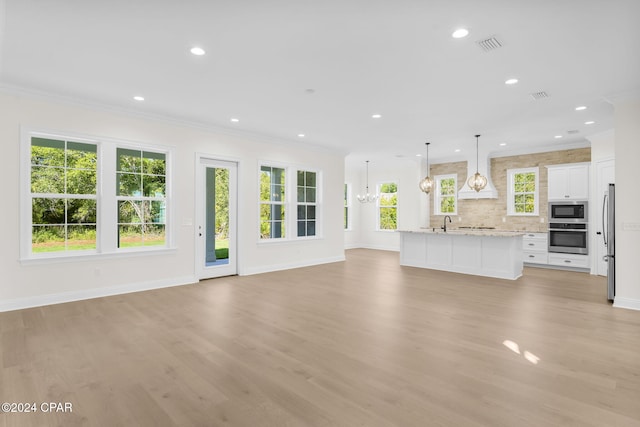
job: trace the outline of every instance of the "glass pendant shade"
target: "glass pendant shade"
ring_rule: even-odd
[[[369,203],[374,202],[378,199],[378,195],[376,194],[372,194],[369,192],[368,177],[368,166],[369,162],[367,159],[366,164],[366,187],[365,194],[359,194],[356,196],[358,201],[362,203]]]
[[[427,176],[424,178],[419,182],[419,189],[428,195],[433,188],[434,186],[434,181],[429,175],[429,147],[430,143],[428,142],[426,143],[425,143],[427,147]]]
[[[487,178],[483,176],[478,172],[475,173],[475,174],[468,179],[467,184],[468,186],[478,192],[484,188],[487,184]]]
[[[419,184],[419,188],[425,193],[429,194],[431,190],[432,190],[434,186],[434,182],[433,179],[428,176],[427,176],[421,180]]]
[[[468,179],[467,184],[469,187],[477,192],[481,191],[487,184],[487,178],[479,173],[478,168],[478,151],[479,153],[478,144],[478,138],[482,135],[475,135],[476,139],[476,152],[477,156],[476,159],[476,173]]]

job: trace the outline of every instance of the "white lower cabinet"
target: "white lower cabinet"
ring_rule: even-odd
[[[523,262],[533,264],[548,264],[548,256],[547,233],[526,233],[523,237]]]
[[[554,253],[549,253],[548,257],[548,261],[550,265],[567,267],[580,268],[589,268],[589,256],[587,255],[570,254]]]
[[[563,267],[584,269],[589,268],[589,259],[588,255],[569,254],[548,252],[548,233],[526,233],[523,237],[523,262],[532,266],[539,265],[546,265],[556,267]]]

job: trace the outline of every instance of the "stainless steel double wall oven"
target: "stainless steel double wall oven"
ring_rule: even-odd
[[[549,203],[549,226],[548,251],[556,253],[588,254],[588,201],[553,201]]]

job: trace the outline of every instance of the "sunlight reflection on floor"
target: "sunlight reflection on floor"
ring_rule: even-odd
[[[503,345],[515,353],[520,355],[521,354],[519,345],[515,342],[511,340],[503,340]],[[524,351],[523,356],[526,360],[535,365],[540,361],[540,358],[534,354],[528,351]]]

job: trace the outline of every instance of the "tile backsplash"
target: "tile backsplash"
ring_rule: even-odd
[[[547,199],[548,183],[546,166],[556,164],[587,162],[591,161],[591,148],[586,148],[504,157],[491,158],[491,175],[492,181],[498,192],[498,199],[474,199],[458,200],[458,212],[456,216],[452,216],[453,222],[449,227],[472,226],[494,227],[499,230],[513,230],[543,232],[547,232],[547,214],[548,206]],[[507,169],[526,168],[539,166],[539,216],[507,216]],[[457,173],[458,189],[465,185],[467,177],[467,161],[436,164],[430,165],[430,176],[449,174]],[[430,221],[431,227],[438,227],[442,225],[443,215],[433,215],[433,194],[429,194],[431,210]]]

